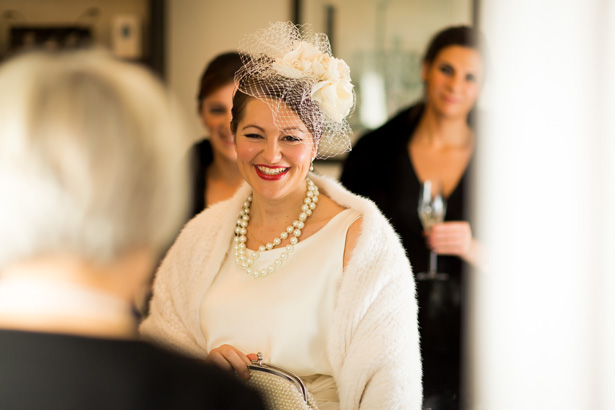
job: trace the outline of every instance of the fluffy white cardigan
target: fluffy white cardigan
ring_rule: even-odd
[[[362,227],[360,236],[345,270],[338,283],[331,335],[327,348],[338,390],[341,410],[362,409],[401,409],[420,410],[422,400],[422,376],[417,323],[417,307],[414,281],[411,268],[397,234],[372,202],[349,192],[334,180],[313,175],[312,179],[323,193],[342,206],[358,210],[362,215]],[[249,195],[250,187],[246,184],[230,199],[212,206],[194,218],[186,225],[157,272],[150,315],[139,328],[145,336],[175,349],[204,358],[206,342],[200,327],[199,310],[204,294],[216,276],[225,258],[232,237],[237,216],[245,199]]]

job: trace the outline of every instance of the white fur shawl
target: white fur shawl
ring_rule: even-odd
[[[372,202],[351,193],[329,178],[312,175],[312,179],[323,193],[342,206],[358,210],[362,215],[362,231],[347,267],[338,284],[331,336],[327,347],[339,396],[341,410],[362,409],[401,409],[420,410],[422,400],[422,376],[417,323],[417,308],[414,279],[404,250],[394,230]],[[249,195],[250,187],[245,184],[232,198],[211,207],[197,216],[186,225],[157,272],[150,315],[142,324],[140,330],[146,336],[175,349],[205,358],[206,342],[199,323],[199,309],[205,292],[211,284],[224,260],[233,235],[236,218],[245,199]]]

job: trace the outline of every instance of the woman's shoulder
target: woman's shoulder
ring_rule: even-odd
[[[213,149],[210,140],[206,138],[197,141],[187,149],[183,158],[183,161],[189,164],[193,172],[202,172],[213,160]]]
[[[343,266],[345,267],[360,235],[361,227],[361,219],[362,213],[354,207],[348,205],[344,206],[332,199],[328,193],[332,190],[329,186],[326,193],[321,194],[319,200],[318,213],[314,212],[314,216],[318,215],[316,220],[313,221],[317,231],[329,226],[335,218],[335,235],[345,235],[344,245]]]
[[[356,147],[360,147],[364,149],[367,147],[379,147],[384,145],[388,142],[407,139],[407,135],[420,117],[423,111],[424,106],[421,102],[401,110],[379,127],[365,133],[357,142]]]
[[[209,161],[213,158],[213,149],[210,140],[207,138],[203,138],[193,144],[190,150],[196,154],[199,159],[203,159]]]
[[[222,227],[234,222],[240,209],[242,203],[249,194],[246,184],[244,184],[231,198],[217,203],[206,208],[191,219],[185,224],[178,237],[174,246],[191,247],[195,244],[203,243],[208,241],[210,237],[215,237],[220,231]]]
[[[229,244],[234,232],[234,225],[242,202],[235,196],[230,199],[211,206],[192,218],[183,228],[163,260],[157,274],[158,278],[163,276],[166,283],[172,282],[184,289],[187,282],[194,280],[203,272],[203,266],[207,265],[213,260],[219,257],[219,252],[225,253],[224,244]],[[199,274],[195,274],[198,269]]]

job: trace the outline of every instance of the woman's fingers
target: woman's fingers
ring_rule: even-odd
[[[462,256],[469,251],[472,239],[471,229],[469,223],[460,221],[458,222],[446,222],[433,227],[427,239],[429,246],[435,253],[442,254]]]
[[[216,366],[223,369],[224,370],[231,371],[233,370],[232,366],[228,360],[219,352],[212,350],[208,356],[208,361],[209,361]]]
[[[248,358],[242,353],[237,351],[231,351],[227,359],[231,364],[233,368],[243,379],[248,380],[250,376],[249,373],[248,367],[247,367],[250,362]]]
[[[486,257],[482,245],[473,238],[471,228],[469,223],[464,221],[453,221],[435,225],[426,235],[427,246],[436,253],[440,255],[452,255],[457,256],[474,266],[477,266],[484,270],[487,264]]]
[[[235,371],[245,380],[249,379],[249,371],[247,366],[251,363],[249,358],[239,350],[229,345],[224,345],[211,350],[207,358],[215,365],[227,371]]]
[[[254,361],[258,360],[258,358],[257,354],[253,353],[249,353],[251,354],[247,354],[247,356],[250,361]]]

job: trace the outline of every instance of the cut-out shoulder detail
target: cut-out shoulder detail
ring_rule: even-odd
[[[350,260],[353,251],[359,238],[361,231],[362,220],[361,219],[362,215],[358,214],[352,223],[349,228],[346,234],[346,241],[343,259],[343,267],[345,271],[347,264]]]

